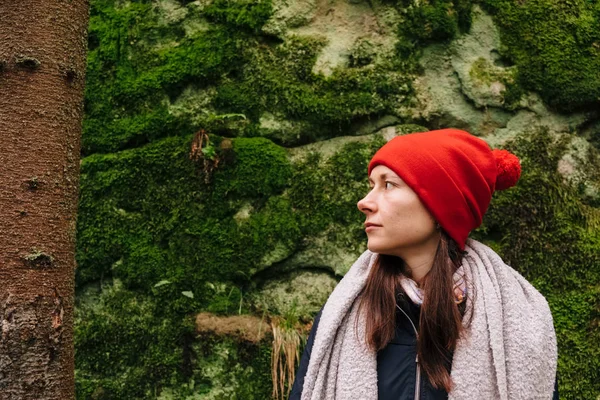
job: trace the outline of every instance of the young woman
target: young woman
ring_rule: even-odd
[[[519,158],[504,150],[491,150],[485,141],[460,130],[446,129],[396,137],[381,148],[370,162],[368,171],[371,190],[357,205],[364,214],[368,247],[336,287],[316,317],[303,354],[289,399],[384,400],[428,399],[479,400],[558,399],[556,384],[557,349],[552,317],[546,301],[538,291],[488,247],[467,237],[469,232],[480,225],[495,190],[503,190],[515,185],[520,176]]]

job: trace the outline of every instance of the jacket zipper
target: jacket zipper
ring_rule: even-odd
[[[421,372],[419,363],[418,359],[418,355],[417,353],[416,362],[417,368],[416,373],[416,377],[415,396],[415,400],[419,400],[420,398],[420,388]]]
[[[415,392],[414,399],[416,400],[420,400],[420,390],[421,372],[418,358],[418,354],[417,354],[415,362],[416,362],[416,375]],[[415,334],[418,341],[418,333],[416,328],[414,324],[411,319],[403,309],[396,304],[396,306],[407,318],[411,324],[415,332]]]

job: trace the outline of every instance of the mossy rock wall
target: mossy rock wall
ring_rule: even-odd
[[[467,129],[497,147],[507,147],[521,157],[524,172],[518,187],[496,194],[483,225],[472,236],[492,246],[546,296],[553,311],[559,342],[559,380],[561,399],[596,399],[600,394],[600,184],[598,92],[598,9],[585,2],[566,9],[558,0],[496,1],[379,2],[295,0],[117,1],[92,0],[91,11],[77,244],[76,374],[78,399],[266,399],[271,397],[271,333],[251,342],[245,334],[199,331],[194,316],[204,311],[216,316],[249,315],[303,332],[334,286],[367,245],[356,203],[367,191],[366,170],[369,158],[385,141],[398,134],[451,126]],[[530,17],[550,21],[531,31]]]

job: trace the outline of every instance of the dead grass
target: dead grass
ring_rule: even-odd
[[[196,329],[198,333],[211,333],[216,335],[231,336],[256,344],[263,340],[269,332],[269,325],[273,337],[272,344],[271,369],[273,387],[272,398],[278,400],[288,399],[295,377],[295,372],[300,360],[300,347],[305,341],[312,324],[297,324],[291,328],[284,319],[278,318],[270,319],[247,315],[220,316],[206,312],[196,314]]]
[[[283,324],[280,324],[278,320],[272,320],[271,325],[273,335],[271,365],[273,388],[272,398],[278,400],[283,400],[289,397],[290,391],[295,378],[295,371],[298,365],[300,357],[300,346],[303,339],[302,333],[297,329],[288,327]]]
[[[268,321],[255,316],[247,315],[219,316],[211,313],[204,312],[196,315],[196,329],[198,333],[205,333],[209,332],[218,335],[234,336],[253,343],[257,343],[264,339],[265,335],[268,330]]]

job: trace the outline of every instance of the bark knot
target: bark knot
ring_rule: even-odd
[[[35,70],[36,69],[40,66],[41,62],[35,58],[30,56],[20,55],[16,55],[15,57],[15,61],[16,65],[25,69],[31,70]]]
[[[68,83],[72,83],[77,79],[81,76],[80,75],[74,66],[70,65],[62,64],[62,63],[59,65],[59,69],[61,73],[65,78]]]
[[[37,176],[34,176],[30,178],[25,180],[25,183],[28,189],[33,191],[38,189],[42,186],[43,182],[39,180]]]
[[[45,269],[50,268],[54,266],[54,258],[50,255],[38,250],[33,249],[31,253],[23,256],[23,260],[26,266],[33,269]]]

